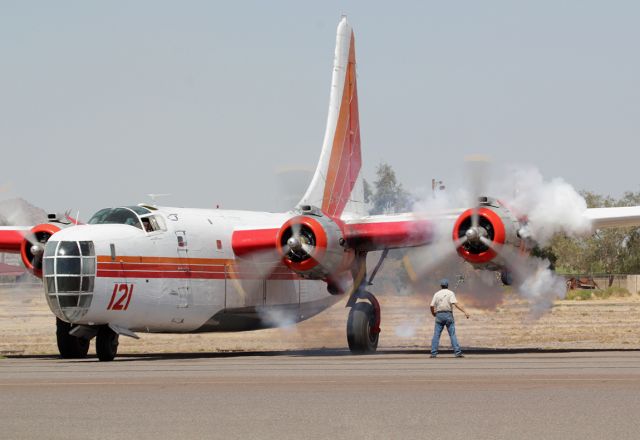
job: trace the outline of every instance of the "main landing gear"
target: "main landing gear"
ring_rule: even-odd
[[[354,300],[349,313],[347,324],[347,340],[350,351],[355,354],[361,354],[372,353],[376,351],[378,345],[380,329],[380,307],[378,302],[374,295],[365,291],[358,293],[356,298],[349,298]],[[356,302],[360,297],[370,302]]]
[[[505,269],[506,270],[501,271],[500,274],[500,278],[504,286],[509,286],[513,284],[513,276],[511,272]]]
[[[374,295],[366,290],[366,287],[372,285],[373,280],[377,272],[380,268],[388,252],[386,249],[382,254],[368,281],[366,275],[366,252],[362,252],[357,255],[355,263],[352,270],[352,274],[354,282],[354,289],[346,305],[350,310],[347,323],[347,340],[350,351],[355,354],[361,354],[374,353],[377,349],[379,338],[381,317],[380,304]]]

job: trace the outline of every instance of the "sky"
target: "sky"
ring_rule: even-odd
[[[535,165],[546,178],[561,176],[577,188],[618,196],[627,190],[640,191],[640,56],[640,3],[635,1],[448,1],[385,2],[363,1],[284,2],[141,1],[129,2],[63,1],[2,1],[0,9],[0,199],[20,197],[49,211],[78,210],[83,220],[102,207],[149,202],[148,193],[169,193],[157,201],[162,205],[260,210],[278,209],[283,198],[282,169],[313,170],[319,155],[326,120],[336,26],[343,12],[355,30],[364,177],[373,182],[378,163],[389,162],[406,188],[417,193],[429,188],[434,177],[452,189],[463,184],[465,155],[482,154],[492,159],[491,171],[498,177],[507,163]]]

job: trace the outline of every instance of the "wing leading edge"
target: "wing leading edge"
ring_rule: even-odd
[[[605,228],[628,227],[640,226],[640,206],[633,206],[631,207],[592,208],[586,210],[585,215],[591,222],[592,228],[593,230]]]
[[[25,234],[32,228],[28,227],[20,227],[10,226],[8,227],[0,227],[0,252],[13,253],[19,253],[22,243],[25,238]]]

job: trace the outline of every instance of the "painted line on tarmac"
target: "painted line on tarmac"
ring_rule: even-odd
[[[159,386],[208,385],[222,385],[226,384],[235,385],[269,385],[280,384],[284,385],[299,384],[327,384],[344,383],[346,380],[300,380],[296,381],[288,380],[251,381],[223,380],[212,380],[210,381],[182,381],[169,383],[163,382],[125,381],[91,382],[54,382],[38,383],[28,382],[6,383],[0,383],[0,387],[41,387],[80,386]],[[521,383],[534,382],[598,382],[602,383],[611,382],[638,382],[637,378],[534,378],[517,380],[516,378],[508,383],[515,382]],[[491,382],[495,385],[500,385],[500,382],[486,380],[460,379],[456,380],[446,379],[411,379],[401,380],[375,380],[376,384],[432,383],[458,383],[479,384]]]

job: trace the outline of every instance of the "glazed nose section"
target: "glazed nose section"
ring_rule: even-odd
[[[96,259],[93,241],[50,241],[45,245],[43,263],[43,276],[46,297],[50,308],[61,319],[72,322],[79,320],[88,311],[92,301],[96,271]]]

